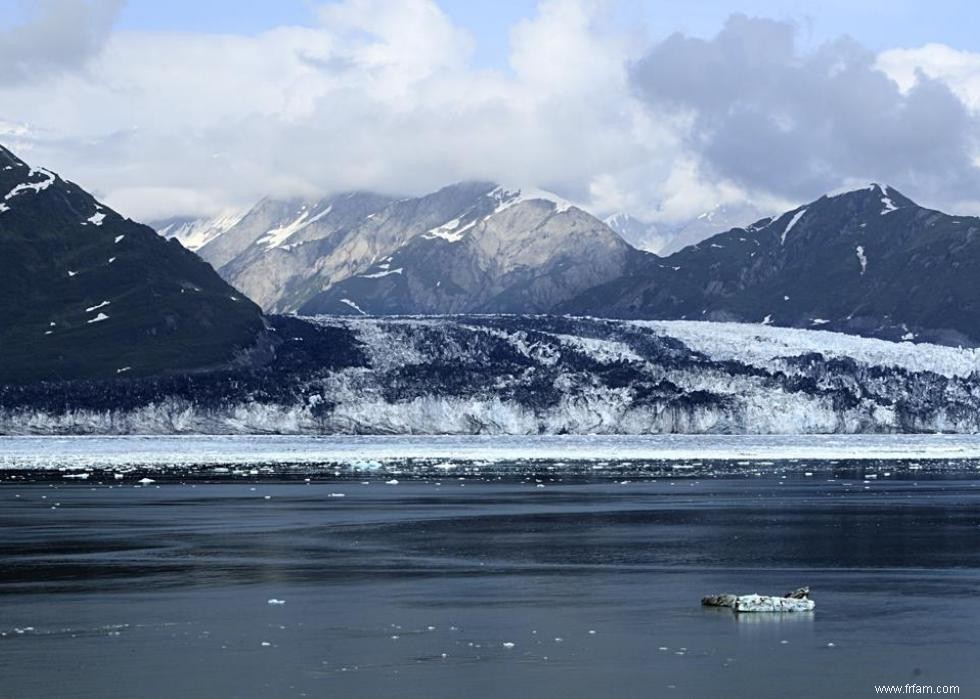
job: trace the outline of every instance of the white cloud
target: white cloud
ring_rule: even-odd
[[[610,20],[605,4],[591,0],[548,0],[512,30],[511,71],[477,70],[470,62],[474,39],[428,0],[349,0],[319,7],[317,27],[283,27],[254,36],[117,31],[84,70],[0,89],[0,119],[30,125],[32,137],[22,142],[35,162],[47,164],[90,188],[130,216],[147,219],[169,214],[196,214],[251,202],[265,195],[309,194],[360,188],[420,194],[459,179],[480,179],[536,184],[588,204],[595,183],[613,178],[634,189],[629,200],[655,215],[659,208],[644,202],[660,199],[678,142],[670,127],[651,118],[630,93],[626,73],[630,46]]]
[[[347,0],[317,7],[314,27],[282,27],[253,36],[114,31],[93,50],[76,54],[77,71],[48,70],[45,79],[0,82],[0,138],[35,163],[49,166],[97,193],[127,215],[147,220],[177,214],[202,214],[251,203],[265,195],[315,194],[362,188],[406,194],[427,192],[453,181],[476,178],[538,185],[604,213],[624,209],[651,220],[679,221],[719,204],[751,200],[765,208],[796,203],[778,184],[798,179],[782,171],[773,178],[743,178],[714,166],[697,129],[710,104],[668,109],[645,92],[639,97],[629,68],[643,57],[633,27],[620,26],[602,0],[543,0],[534,16],[515,24],[511,32],[510,71],[479,70],[472,66],[474,36],[451,21],[432,0]],[[80,26],[104,26],[106,2],[85,4],[100,22],[77,20]],[[835,162],[827,181],[866,176]],[[773,122],[791,131],[801,115],[784,108]],[[870,71],[865,54],[849,43],[863,77]],[[768,63],[799,59],[790,52],[761,54]],[[767,154],[748,142],[744,148],[764,169]],[[662,44],[650,54],[668,60]]]
[[[883,52],[878,56],[876,65],[897,83],[903,91],[908,91],[919,82],[919,73],[933,79],[943,81],[966,104],[974,111],[980,111],[980,54],[966,51],[957,50],[942,44],[931,43],[918,48],[908,49],[894,49]]]

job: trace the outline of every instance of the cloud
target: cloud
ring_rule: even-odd
[[[21,0],[27,18],[25,22],[0,33],[0,85],[38,80],[54,73],[78,69],[101,51],[122,6],[124,0]]]
[[[974,163],[978,122],[947,84],[922,73],[905,90],[876,66],[877,56],[847,37],[826,43],[806,54],[797,49],[794,27],[789,23],[733,15],[714,38],[704,39],[675,34],[654,47],[631,68],[631,81],[638,95],[653,111],[685,114],[691,122],[685,138],[688,148],[717,179],[728,180],[744,188],[802,201],[856,180],[880,180],[928,198],[980,198],[980,173]]]
[[[31,162],[50,167],[90,189],[125,214],[142,220],[209,213],[252,203],[263,196],[312,195],[359,189],[416,195],[462,179],[485,179],[552,190],[601,214],[624,210],[652,221],[684,221],[716,205],[752,202],[768,211],[788,207],[853,180],[882,179],[935,206],[977,201],[975,120],[950,72],[933,74],[924,66],[900,79],[873,54],[845,38],[801,54],[789,24],[734,17],[713,40],[676,35],[653,46],[638,42],[635,27],[619,24],[613,0],[543,0],[534,14],[512,27],[509,65],[496,71],[473,67],[474,36],[453,22],[432,0],[344,0],[316,6],[313,26],[285,26],[254,35],[90,30],[110,25],[115,3],[73,3],[89,12],[72,21],[90,49],[70,51],[32,80],[0,81],[0,139]]]
[[[943,82],[974,112],[980,112],[980,54],[966,51],[960,51],[944,45],[932,43],[918,48],[910,49],[893,49],[884,52],[877,57],[876,66],[894,80],[903,91],[908,91],[918,84],[920,75]]]
[[[127,214],[146,219],[169,213],[196,213],[254,201],[263,195],[310,194],[364,188],[396,193],[423,193],[457,180],[478,178],[550,188],[580,201],[589,198],[592,182],[614,172],[639,172],[667,159],[674,142],[665,128],[650,124],[639,103],[628,96],[624,45],[603,3],[586,0],[549,0],[512,30],[511,70],[478,70],[470,62],[474,38],[428,0],[349,0],[319,7],[315,27],[283,27],[254,36],[116,31],[85,72],[4,88],[0,119],[32,125],[31,159],[52,166],[93,189]]]

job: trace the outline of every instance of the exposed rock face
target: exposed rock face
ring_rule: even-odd
[[[980,356],[976,351],[860,338],[828,332],[707,323],[613,321],[535,316],[457,316],[450,318],[271,318],[278,339],[275,359],[259,368],[169,377],[0,388],[0,433],[185,433],[563,434],[724,433],[977,432],[980,428]]]
[[[497,311],[542,312],[590,287],[614,278],[622,272],[629,248],[618,235],[591,215],[546,192],[503,188],[489,182],[468,182],[452,185],[427,196],[397,200],[370,193],[348,193],[313,201],[263,200],[231,227],[212,238],[198,250],[230,282],[270,312],[289,312],[349,314],[370,313],[441,313]]]
[[[544,312],[590,287],[617,277],[622,271],[629,248],[614,232],[586,212],[542,199],[512,201],[504,198],[491,212],[453,221],[412,239],[362,273],[335,284],[300,307],[302,314],[350,314],[533,313]]]
[[[0,383],[135,376],[209,368],[227,364],[256,342],[264,326],[260,309],[221,279],[209,265],[174,241],[165,240],[148,227],[123,218],[77,186],[44,169],[31,167],[0,147]]]

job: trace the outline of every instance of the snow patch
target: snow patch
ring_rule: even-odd
[[[357,275],[361,278],[370,279],[375,279],[384,277],[395,274],[399,274],[399,275],[403,273],[403,268],[398,268],[393,270],[386,270],[374,273]]]
[[[44,168],[30,169],[28,176],[32,177],[39,174],[46,178],[39,182],[26,182],[17,185],[5,195],[4,200],[8,201],[22,193],[28,191],[32,191],[36,193],[46,190],[49,186],[55,182],[55,175]]]
[[[86,308],[86,314],[91,312],[110,305],[111,301],[105,300],[99,304],[91,307]]]
[[[292,222],[284,226],[270,230],[263,236],[256,241],[256,245],[264,245],[267,250],[280,246],[289,238],[301,230],[321,219],[327,215],[332,211],[332,204],[311,218],[309,210],[304,206],[300,211],[300,215]]]
[[[86,222],[96,226],[101,226],[106,218],[106,214],[101,212],[97,212],[87,219]]]
[[[856,255],[860,263],[861,267],[861,275],[863,276],[866,272],[868,261],[866,256],[865,251],[863,246],[860,245],[855,248]]]
[[[461,240],[465,232],[473,228],[477,222],[473,221],[461,227],[461,220],[456,218],[440,226],[428,230],[423,236],[426,239],[441,238],[450,242],[457,242]]]
[[[788,234],[795,226],[807,211],[806,207],[795,214],[791,219],[782,233],[781,238],[781,245],[784,245]]]
[[[100,312],[96,317],[87,321],[88,324],[91,324],[103,321],[109,319],[109,316],[105,314]]]
[[[879,215],[883,216],[897,210],[898,208],[887,194],[888,187],[882,187],[881,190],[883,195],[881,201],[883,208]]]
[[[358,312],[363,315],[367,315],[367,313],[360,308],[355,302],[346,298],[342,298],[344,299],[340,299],[340,302],[350,307]]]

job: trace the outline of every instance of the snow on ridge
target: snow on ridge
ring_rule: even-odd
[[[48,188],[55,181],[56,177],[53,173],[43,168],[32,169],[29,170],[28,176],[32,177],[39,174],[44,175],[46,179],[39,182],[26,182],[17,185],[5,195],[4,200],[8,201],[25,191],[32,191],[38,193]]]
[[[185,248],[192,251],[196,251],[236,225],[243,219],[250,209],[228,209],[211,218],[194,220],[182,223],[173,223],[157,230],[162,237],[176,239]]]
[[[298,217],[290,223],[268,231],[268,232],[256,241],[256,245],[265,245],[266,250],[281,246],[284,242],[296,233],[326,216],[332,211],[333,206],[330,204],[323,210],[310,218],[310,210],[305,206],[302,208]]]
[[[881,199],[881,202],[884,208],[879,214],[883,216],[897,210],[898,208],[887,194],[887,188],[882,188],[883,195]]]
[[[493,213],[498,213],[522,202],[539,200],[544,201],[552,205],[556,213],[562,213],[576,206],[567,200],[551,192],[533,187],[519,187],[511,188],[499,186],[492,191],[487,196],[499,203]]]
[[[845,334],[824,330],[787,328],[741,323],[725,323],[701,321],[630,321],[634,326],[650,328],[662,335],[672,337],[715,360],[723,361],[732,360],[771,370],[773,360],[793,357],[809,353],[818,353],[828,358],[851,358],[861,364],[894,367],[916,372],[929,371],[948,377],[965,377],[980,370],[980,349],[956,348],[924,343],[894,342]]]
[[[793,216],[782,233],[781,238],[781,245],[784,245],[787,236],[807,211],[807,208],[803,208]]]
[[[877,189],[883,191],[881,185],[872,182],[860,187],[846,186],[827,192],[826,197],[832,199],[860,192],[865,192],[869,191],[873,192]]]

